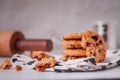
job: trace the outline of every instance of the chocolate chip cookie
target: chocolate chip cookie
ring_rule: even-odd
[[[41,51],[34,51],[30,53],[29,54],[28,56],[34,59],[37,59],[38,61],[35,66],[35,69],[39,71],[43,71],[47,68],[50,68],[55,66],[56,62],[55,58],[54,57],[49,55],[45,52]]]
[[[102,37],[96,33],[91,31],[86,31],[82,33],[82,44],[80,45],[82,45],[85,50],[86,48],[85,52],[86,50],[86,56],[88,57],[95,56],[95,61],[97,62],[101,62],[105,60],[106,50],[106,46],[104,41]]]
[[[47,68],[51,68],[55,66],[56,62],[56,60],[52,57],[48,57],[50,58],[45,58],[36,63],[35,69],[39,71],[43,71]]]
[[[103,38],[98,34],[95,32],[88,30],[82,33],[77,33],[67,34],[63,35],[63,39],[65,40],[61,43],[61,47],[62,45],[65,49],[61,52],[65,55],[68,56],[81,56],[85,57],[84,56],[88,57],[95,56],[95,60],[96,62],[100,62],[104,61],[106,54],[106,45]]]

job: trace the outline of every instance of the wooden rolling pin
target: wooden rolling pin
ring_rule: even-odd
[[[9,56],[9,57],[16,53],[22,53],[24,51],[28,51],[26,50],[33,51],[41,50],[44,51],[51,51],[53,47],[53,44],[51,40],[49,39],[25,39],[24,35],[20,32],[18,31],[0,31],[0,56]]]

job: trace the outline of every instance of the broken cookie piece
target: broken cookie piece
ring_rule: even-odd
[[[9,59],[5,59],[0,66],[1,71],[2,70],[6,70],[11,68],[12,66],[12,65]]]
[[[42,51],[34,51],[28,54],[30,55],[27,55],[33,59],[42,60],[43,58],[47,58],[52,57],[46,53]]]
[[[43,71],[47,68],[50,68],[55,66],[56,62],[56,60],[54,59],[55,58],[42,51],[34,51],[30,53],[29,56],[30,57],[33,59],[37,59],[38,61],[35,66],[35,69],[38,71]]]
[[[47,68],[51,68],[55,66],[56,62],[56,60],[52,57],[48,57],[50,58],[45,58],[37,62],[35,68],[37,71],[43,71]]]
[[[21,71],[22,69],[22,67],[20,65],[16,65],[15,67],[16,71]]]

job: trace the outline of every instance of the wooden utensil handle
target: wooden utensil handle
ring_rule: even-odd
[[[45,51],[51,51],[53,47],[53,44],[51,40],[49,39],[29,39],[25,40],[20,40],[16,41],[16,45],[15,45],[17,50],[19,51],[23,51],[27,50],[32,51],[36,51],[40,50]]]

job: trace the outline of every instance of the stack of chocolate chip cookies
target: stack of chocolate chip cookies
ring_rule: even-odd
[[[105,43],[103,39],[100,35],[95,32],[88,30],[82,33],[75,33],[67,34],[63,35],[63,42],[61,44],[62,47],[64,47],[64,51],[63,49],[62,54],[64,54],[64,56],[59,59],[63,60],[71,60],[85,57],[89,57],[93,56],[95,57],[95,61],[97,62],[101,62],[105,60],[106,52],[106,47]]]

